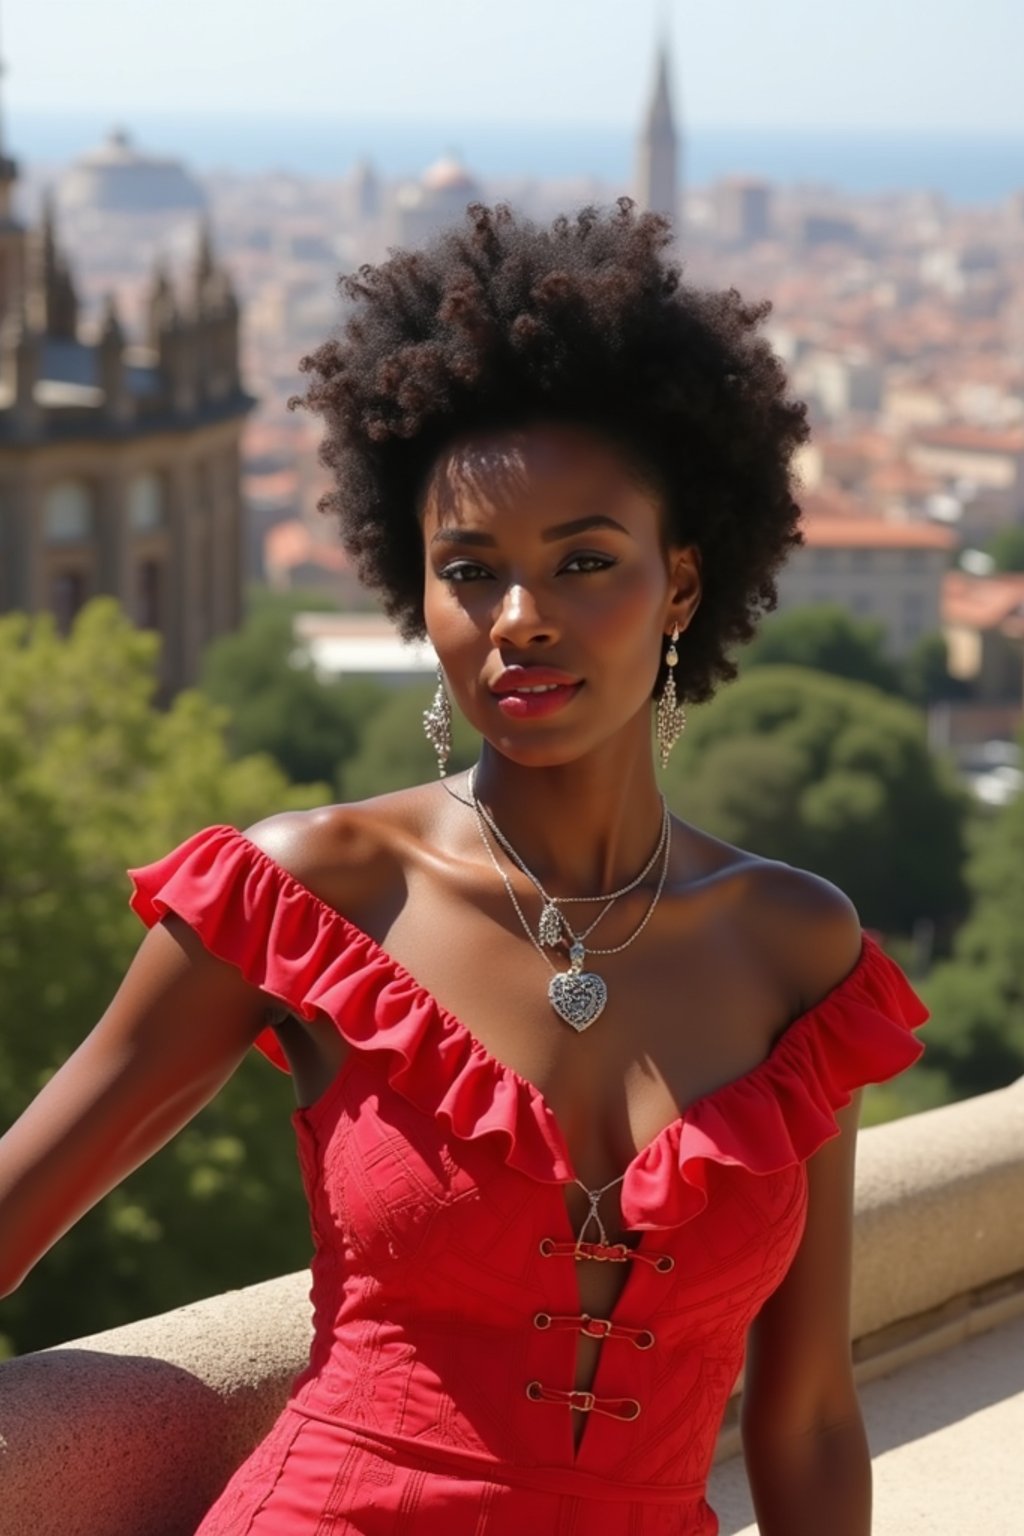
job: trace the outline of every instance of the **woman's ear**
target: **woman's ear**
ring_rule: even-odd
[[[675,548],[669,551],[670,603],[666,618],[669,623],[678,625],[683,632],[692,621],[701,600],[702,590],[701,568],[702,564],[700,549],[695,544]]]

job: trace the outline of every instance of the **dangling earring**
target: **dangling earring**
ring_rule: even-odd
[[[439,777],[445,777],[447,761],[451,751],[452,739],[451,727],[452,717],[450,700],[446,690],[443,672],[439,665],[437,689],[431,705],[423,714],[423,725],[426,736],[437,756]]]
[[[665,656],[666,676],[656,707],[656,732],[662,769],[666,768],[672,748],[686,726],[685,708],[677,702],[674,671],[679,661],[676,645],[679,637],[679,625],[674,625],[668,648]]]

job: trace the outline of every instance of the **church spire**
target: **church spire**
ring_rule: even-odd
[[[679,141],[672,104],[670,51],[667,23],[663,23],[656,56],[653,86],[638,146],[636,194],[641,207],[667,215],[675,222],[678,218],[680,199],[679,174]]]

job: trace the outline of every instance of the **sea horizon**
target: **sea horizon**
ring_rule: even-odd
[[[5,150],[23,164],[54,171],[97,146],[115,125],[125,130],[144,153],[177,158],[198,174],[265,174],[278,171],[317,178],[343,177],[358,159],[368,158],[384,177],[415,177],[442,154],[456,153],[480,180],[561,180],[581,178],[628,188],[632,178],[636,136],[628,128],[596,124],[472,123],[447,120],[380,120],[334,116],[270,116],[186,113],[12,110],[5,126]],[[701,187],[728,175],[752,175],[783,185],[818,185],[858,196],[930,191],[958,204],[995,203],[1024,188],[1024,135],[866,129],[725,128],[692,126],[683,134],[683,172],[686,183]]]

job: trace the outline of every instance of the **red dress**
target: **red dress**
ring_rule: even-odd
[[[134,909],[149,926],[170,910],[189,922],[207,947],[302,1017],[327,1016],[353,1048],[332,1085],[314,1105],[293,1115],[315,1242],[312,1276],[315,1334],[309,1363],[272,1431],[231,1479],[196,1536],[714,1536],[719,1522],[704,1496],[716,1439],[753,1317],[784,1276],[801,1238],[807,1205],[806,1158],[838,1131],[834,1115],[857,1085],[890,1078],[917,1060],[924,1047],[912,1032],[928,1015],[899,969],[866,934],[859,962],[820,1004],[793,1022],[758,1067],[696,1101],[632,1160],[620,1191],[623,1224],[641,1235],[638,1247],[588,1245],[587,1254],[629,1267],[625,1287],[610,1319],[581,1318],[571,1228],[562,1189],[574,1175],[564,1138],[540,1091],[500,1062],[373,940],[314,895],[237,830],[213,825],[150,866],[132,871]],[[592,1393],[571,1392],[578,1333],[604,1339]],[[587,1410],[580,1450],[574,1451],[571,1405]],[[278,1066],[286,1063],[269,1029],[256,1042]]]

